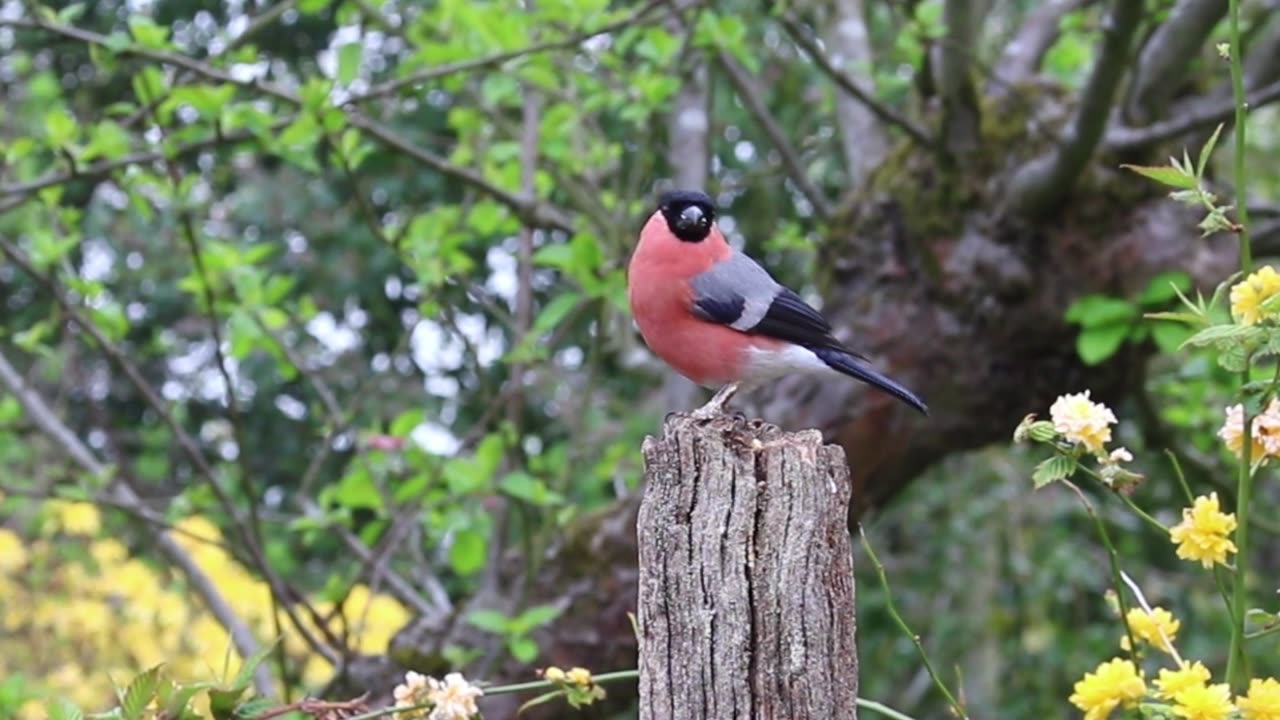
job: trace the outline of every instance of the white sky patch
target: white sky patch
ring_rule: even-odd
[[[507,301],[508,305],[513,306],[518,285],[517,270],[517,260],[512,253],[501,247],[494,246],[489,248],[486,254],[486,262],[490,270],[489,276],[485,282],[485,288],[492,293],[501,297]]]
[[[426,422],[419,425],[410,433],[410,437],[419,447],[428,452],[439,455],[453,455],[460,449],[461,443],[457,437],[446,428],[435,423]]]
[[[740,162],[746,163],[752,161],[756,156],[756,150],[754,145],[748,141],[742,140],[734,144],[734,154],[736,159]]]
[[[332,313],[325,311],[321,311],[308,322],[306,326],[307,331],[329,351],[335,354],[339,354],[353,350],[360,345],[360,335],[347,323],[339,324]]]
[[[281,394],[276,397],[273,404],[287,417],[293,420],[301,420],[306,416],[307,410],[306,405],[293,396],[285,394]]]
[[[92,281],[105,281],[112,277],[116,261],[116,254],[113,248],[100,237],[95,237],[84,240],[81,245],[83,257],[80,273],[83,278]]]
[[[442,326],[432,320],[420,320],[411,332],[410,343],[410,351],[414,362],[427,377],[442,371],[455,370],[462,364],[464,351],[462,342],[448,334]]]

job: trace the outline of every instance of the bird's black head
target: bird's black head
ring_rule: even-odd
[[[660,197],[658,209],[663,215],[671,232],[679,239],[686,242],[700,242],[708,236],[716,216],[714,203],[708,195],[699,191],[677,190],[665,193]]]

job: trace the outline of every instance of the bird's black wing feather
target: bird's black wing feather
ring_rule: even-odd
[[[729,325],[737,321],[742,315],[745,305],[745,298],[739,294],[733,293],[713,296],[706,296],[696,297],[693,304],[693,308],[696,315],[711,322]]]
[[[832,333],[832,329],[829,323],[819,312],[809,305],[796,293],[783,287],[776,296],[762,320],[747,332],[768,336],[812,348],[829,348],[850,352]]]

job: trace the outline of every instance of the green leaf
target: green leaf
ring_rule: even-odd
[[[1175,353],[1192,334],[1192,329],[1184,325],[1180,325],[1168,322],[1157,322],[1151,326],[1152,337],[1158,348],[1165,353]]]
[[[559,690],[553,690],[531,699],[520,706],[517,711],[517,716],[530,709],[556,699],[563,695],[565,691]]]
[[[1218,365],[1229,372],[1243,372],[1248,368],[1249,350],[1242,344],[1238,344],[1222,348],[1217,357]]]
[[[507,475],[501,482],[499,486],[501,490],[511,496],[537,506],[543,507],[559,505],[564,502],[563,496],[550,490],[543,481],[519,470]]]
[[[264,645],[247,658],[244,661],[239,671],[233,680],[231,687],[232,690],[240,689],[242,691],[248,688],[252,682],[255,673],[259,667],[274,651],[279,642],[279,638]]]
[[[1200,347],[1225,341],[1247,341],[1259,339],[1265,334],[1263,330],[1254,326],[1247,326],[1231,324],[1221,324],[1205,328],[1186,340],[1180,348],[1187,346]]]
[[[508,640],[508,648],[514,658],[523,663],[530,663],[537,658],[539,649],[537,644],[533,639],[526,637],[513,637]]]
[[[1033,471],[1032,479],[1036,490],[1047,485],[1070,477],[1075,471],[1077,467],[1077,462],[1075,458],[1065,455],[1056,455],[1039,463]]]
[[[1179,291],[1186,292],[1192,285],[1190,276],[1186,272],[1176,271],[1162,273],[1153,278],[1138,299],[1138,302],[1144,305],[1154,305],[1168,302],[1176,298]]]
[[[449,560],[454,571],[460,575],[466,576],[474,573],[483,567],[486,559],[487,537],[479,531],[469,528],[464,528],[456,533],[452,544],[449,550]]]
[[[83,15],[86,8],[85,3],[81,2],[68,5],[59,11],[57,15],[58,22],[65,25],[73,23]]]
[[[412,408],[401,413],[394,419],[389,427],[389,434],[395,437],[408,437],[412,431],[425,421],[426,417],[426,411],[421,408]]]
[[[1079,298],[1068,307],[1064,318],[1069,322],[1078,324],[1085,328],[1122,323],[1135,319],[1139,314],[1139,308],[1129,301],[1101,294],[1090,294]]]
[[[1198,315],[1186,312],[1152,312],[1154,313],[1144,313],[1143,318],[1154,320],[1173,321],[1194,325],[1201,325],[1205,324],[1205,319]]]
[[[466,617],[468,623],[480,629],[493,634],[503,635],[507,633],[508,629],[509,618],[502,612],[490,609],[477,609],[468,613]]]
[[[542,604],[527,609],[514,619],[511,624],[513,630],[522,634],[547,624],[554,620],[562,613],[562,609],[556,605]]]
[[[1193,189],[1197,187],[1195,178],[1188,175],[1176,168],[1167,166],[1142,166],[1126,164],[1121,164],[1121,168],[1127,169],[1168,186],[1180,189]]]
[[[379,510],[383,509],[383,498],[378,488],[366,466],[360,465],[352,468],[329,492],[328,496],[331,501],[349,509],[362,509]]]
[[[1132,325],[1116,323],[1107,325],[1089,327],[1081,332],[1077,338],[1077,352],[1086,365],[1097,365],[1113,355],[1123,343],[1132,329]]]
[[[1216,128],[1214,132],[1202,148],[1199,154],[1195,174],[1197,178],[1202,178],[1208,161],[1212,154],[1225,123],[1220,123]]]
[[[337,80],[340,84],[347,85],[357,78],[361,66],[363,45],[361,42],[353,42],[337,47]]]
[[[50,146],[61,147],[71,144],[77,138],[77,121],[63,108],[57,108],[48,112],[44,119],[45,134]]]
[[[120,700],[120,707],[125,720],[140,720],[147,706],[156,695],[160,682],[159,672],[162,667],[158,665],[137,676],[131,681]]]
[[[259,697],[252,698],[242,703],[235,708],[234,713],[235,717],[250,720],[266,713],[276,707],[278,703],[270,698]]]
[[[58,698],[47,702],[45,706],[46,713],[48,720],[83,720],[84,714],[82,710],[75,704],[69,700],[64,698]]]
[[[164,49],[168,47],[169,26],[159,25],[146,15],[131,13],[128,18],[128,25],[130,32],[137,44],[143,47],[155,49]]]

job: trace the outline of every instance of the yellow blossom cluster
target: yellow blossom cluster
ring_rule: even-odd
[[[1200,562],[1206,569],[1216,564],[1226,564],[1228,554],[1236,553],[1236,546],[1230,537],[1237,525],[1235,515],[1221,512],[1216,492],[1195,499],[1192,507],[1183,509],[1183,521],[1170,529],[1170,538],[1177,546],[1177,557]]]
[[[1126,616],[1127,624],[1135,639],[1149,644],[1167,653],[1172,654],[1174,641],[1180,628],[1180,622],[1169,611],[1157,606],[1153,608],[1150,613],[1141,608],[1130,609]],[[1128,635],[1121,638],[1122,649],[1130,649]]]
[[[1178,658],[1178,667],[1171,669],[1160,669],[1155,684],[1154,699],[1169,703],[1167,713],[1186,720],[1227,720],[1238,717],[1248,720],[1280,720],[1280,682],[1272,678],[1253,679],[1246,693],[1233,699],[1227,683],[1212,684],[1210,671],[1200,661],[1188,662]],[[1118,707],[1133,707],[1146,698],[1148,691],[1141,671],[1129,660],[1115,658],[1101,664],[1075,684],[1070,702],[1085,713],[1085,720],[1106,720]],[[1181,623],[1162,608],[1153,608],[1150,612],[1140,609],[1129,612],[1126,616],[1134,636],[1158,646],[1167,638],[1167,651],[1177,659],[1171,644]]]
[[[1273,399],[1265,411],[1251,418],[1250,453],[1251,463],[1257,463],[1273,457],[1280,457],[1280,399]],[[1243,406],[1239,404],[1226,408],[1224,424],[1217,434],[1230,451],[1238,457],[1242,457],[1244,429]]]
[[[1254,325],[1265,319],[1272,319],[1276,314],[1276,309],[1269,307],[1270,301],[1280,293],[1280,276],[1272,266],[1264,266],[1256,271],[1234,286],[1230,293],[1231,312],[1234,319],[1244,325]]]
[[[1130,707],[1137,704],[1145,695],[1147,691],[1142,675],[1131,661],[1116,658],[1100,664],[1097,668],[1075,684],[1073,693],[1068,700],[1084,712],[1084,720],[1105,720],[1118,706]]]
[[[53,500],[42,505],[38,537],[24,538],[12,529],[0,529],[0,631],[6,651],[0,654],[0,678],[19,671],[33,680],[25,690],[38,697],[25,705],[19,718],[43,718],[43,697],[66,697],[92,712],[114,703],[114,685],[162,662],[168,674],[179,680],[210,680],[239,669],[226,631],[186,587],[185,578],[133,553],[119,538],[100,534],[103,521],[93,503]],[[276,635],[268,586],[226,552],[219,527],[198,515],[178,522],[173,536],[220,590],[227,602],[265,644]],[[396,601],[358,584],[333,619],[334,627],[347,626],[350,640],[362,653],[385,653],[390,636],[407,622],[410,614]],[[304,684],[314,686],[328,680],[331,668],[287,629],[284,644],[301,667]],[[332,605],[317,604],[322,616],[334,610]]]

